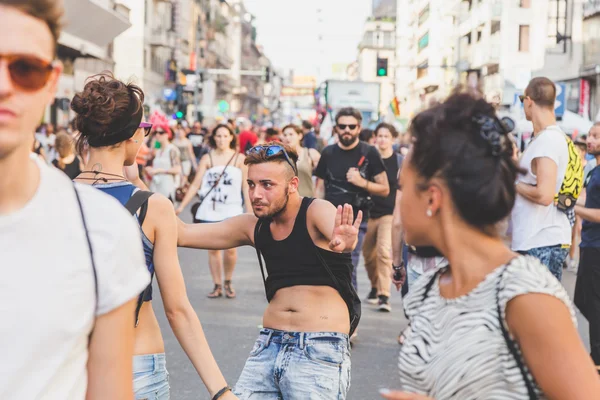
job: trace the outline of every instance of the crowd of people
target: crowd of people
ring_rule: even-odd
[[[600,124],[594,125],[584,140],[572,140],[559,129],[553,110],[557,89],[547,78],[533,78],[521,99],[527,119],[533,123],[534,136],[521,155],[511,136],[512,124],[497,117],[496,110],[477,93],[460,91],[416,115],[409,127],[410,144],[400,142],[395,126],[382,122],[373,130],[363,129],[362,113],[351,107],[336,110],[333,139],[325,142],[310,122],[257,129],[249,122],[221,121],[209,130],[200,123],[171,123],[144,115],[144,90],[105,73],[91,77],[70,102],[75,118],[64,130],[47,123],[35,128],[48,103],[53,99],[62,66],[53,61],[60,32],[61,2],[40,0],[0,0],[0,25],[4,26],[0,48],[0,171],[0,249],[5,265],[0,316],[9,323],[0,332],[4,361],[0,369],[0,399],[170,399],[170,390],[163,336],[152,305],[155,276],[169,325],[213,399],[345,399],[351,383],[351,342],[357,335],[363,298],[382,312],[390,312],[391,287],[402,288],[408,327],[399,335],[399,391],[383,390],[380,395],[388,399],[554,398],[593,399],[600,395],[600,168]],[[255,247],[268,301],[260,331],[235,388],[228,385],[212,354],[199,319],[189,301],[176,248],[208,249],[213,287],[207,297],[237,298],[233,282],[238,246]],[[573,304],[561,282],[563,267],[578,264],[574,303],[589,321],[591,356],[579,337]],[[362,254],[370,285],[359,293],[356,276]],[[190,208],[193,222],[187,225],[177,217]]]

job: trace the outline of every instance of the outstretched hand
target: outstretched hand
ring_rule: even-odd
[[[349,252],[353,250],[358,240],[358,234],[360,225],[362,221],[362,211],[359,211],[355,221],[353,222],[353,209],[348,203],[343,206],[338,206],[337,208],[334,227],[329,245],[330,250],[336,252]]]

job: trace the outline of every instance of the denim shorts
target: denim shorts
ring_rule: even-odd
[[[170,396],[169,375],[166,368],[166,360],[165,353],[153,354],[133,356],[133,381],[135,400],[169,400]]]
[[[344,400],[350,386],[350,345],[348,335],[340,333],[318,332],[313,333],[295,332],[287,332],[262,328],[233,392],[241,400],[305,400],[309,399],[330,400]]]
[[[562,271],[563,265],[569,252],[569,248],[559,245],[549,246],[535,248],[525,251],[519,251],[520,254],[529,255],[534,257],[541,261],[542,264],[546,265],[551,273],[560,281],[562,277]]]

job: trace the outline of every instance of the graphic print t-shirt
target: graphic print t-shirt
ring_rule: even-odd
[[[203,199],[195,217],[197,220],[217,222],[243,213],[242,184],[243,174],[240,168],[230,165],[226,168],[223,164],[223,166],[215,166],[208,169],[204,176],[201,187],[198,193],[200,199]]]

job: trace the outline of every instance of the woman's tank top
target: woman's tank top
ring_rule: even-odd
[[[204,221],[217,222],[243,213],[242,183],[243,177],[242,170],[235,166],[237,161],[238,153],[228,166],[214,166],[208,169],[203,178],[201,187],[198,193],[200,199],[203,199],[196,213],[195,219]],[[210,163],[212,166],[212,158],[209,152]]]
[[[312,179],[313,171],[314,167],[307,148],[301,148],[300,155],[297,164],[298,173],[299,181],[299,185],[298,189],[300,196],[305,197],[314,197],[314,188]]]
[[[176,181],[175,176],[171,174],[161,174],[153,176],[150,186],[150,191],[160,193],[172,200],[175,200]],[[178,151],[176,147],[172,144],[168,144],[164,149],[159,150],[153,162],[153,167],[159,169],[163,169],[167,170],[173,168],[172,157],[172,152]]]
[[[94,185],[94,187],[115,198],[124,206],[135,192],[139,190],[135,186],[128,182],[113,182],[115,183],[99,184]],[[148,238],[143,231],[141,225],[140,227],[141,238],[142,242],[146,265],[151,275],[151,279],[153,278],[155,270],[153,260],[153,255],[154,245]],[[152,301],[152,279],[148,288],[144,293],[143,302]]]

